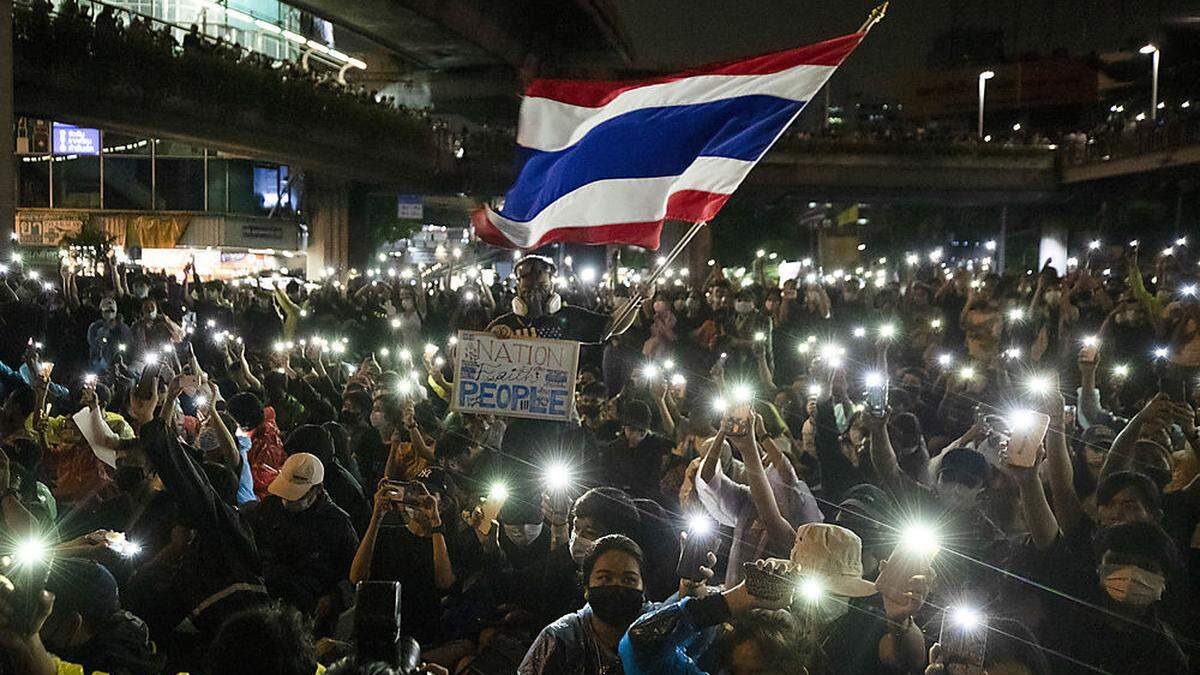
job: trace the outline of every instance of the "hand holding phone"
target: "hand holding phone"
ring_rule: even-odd
[[[715,555],[718,542],[717,531],[714,525],[706,518],[698,518],[691,523],[688,530],[681,533],[681,552],[677,567],[677,574],[680,578],[695,582],[704,582],[711,576],[711,568],[707,574],[700,569],[710,567],[709,554]]]
[[[1030,468],[1035,465],[1038,453],[1048,429],[1050,420],[1049,416],[1043,413],[1022,410],[1015,412],[1008,416],[1010,436],[1007,448],[1002,454],[1002,459],[1006,464],[1017,467]]]
[[[984,675],[987,643],[987,629],[982,615],[976,610],[960,607],[947,607],[943,614],[940,634],[938,641],[940,648],[940,660],[945,666],[946,672],[955,675]]]

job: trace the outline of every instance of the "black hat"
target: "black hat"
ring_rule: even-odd
[[[621,423],[623,427],[630,427],[643,430],[649,429],[651,425],[651,413],[649,408],[644,402],[634,400],[626,404],[622,413]]]
[[[967,483],[969,481],[976,486],[982,485],[986,479],[987,473],[987,462],[984,456],[979,452],[964,448],[955,448],[944,454],[937,471],[938,477],[949,471],[955,475],[955,482]]]
[[[54,562],[45,589],[56,595],[56,607],[78,612],[83,617],[97,620],[106,618],[121,610],[117,584],[112,574],[103,566],[95,562],[76,559],[59,559]]]

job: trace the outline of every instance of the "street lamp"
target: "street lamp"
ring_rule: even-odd
[[[1151,103],[1151,120],[1157,120],[1158,98],[1158,85],[1160,61],[1161,52],[1155,44],[1150,43],[1140,48],[1139,52],[1144,55],[1152,55],[1152,80]]]
[[[981,141],[984,137],[984,107],[986,88],[986,82],[996,76],[993,70],[987,70],[980,73],[978,77],[979,100],[978,109],[978,136]]]

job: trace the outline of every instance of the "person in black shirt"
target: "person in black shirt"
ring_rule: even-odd
[[[652,499],[659,496],[659,483],[663,468],[664,457],[670,453],[672,446],[670,440],[650,430],[651,416],[649,407],[643,402],[635,400],[627,403],[621,420],[622,434],[607,447],[602,464],[608,475],[608,484],[621,488],[634,497]]]

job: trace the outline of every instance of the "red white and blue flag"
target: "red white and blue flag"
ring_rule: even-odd
[[[820,43],[662,77],[636,81],[594,81],[535,79],[527,86],[521,107],[517,137],[519,170],[499,213],[485,207],[475,214],[476,233],[484,240],[497,246],[528,249],[558,241],[591,244],[628,244],[657,249],[664,220],[706,221],[714,217],[754,166],[865,36],[864,31]]]

